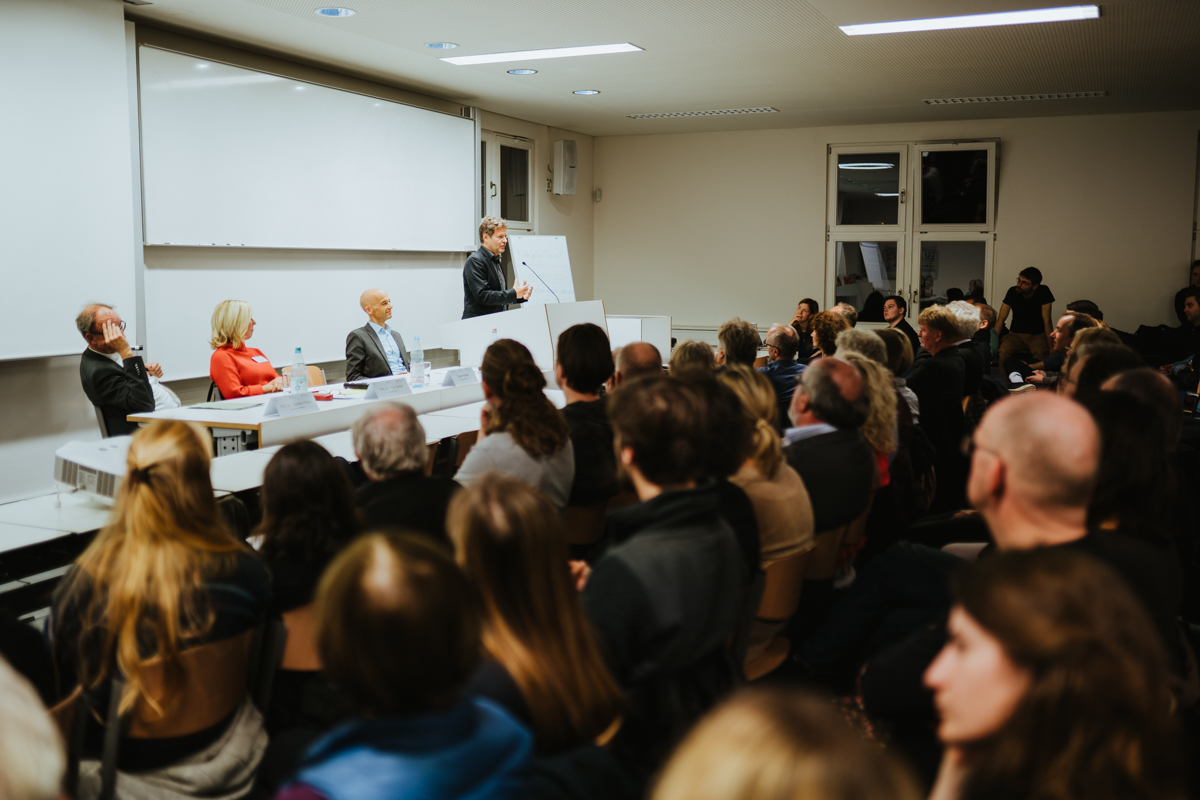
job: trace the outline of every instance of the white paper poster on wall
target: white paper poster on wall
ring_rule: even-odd
[[[513,235],[508,238],[517,285],[526,281],[534,290],[527,304],[538,304],[575,302],[575,294],[568,253],[566,236]]]

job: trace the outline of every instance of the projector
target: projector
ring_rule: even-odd
[[[54,481],[102,498],[114,499],[127,470],[126,459],[132,436],[119,436],[92,442],[70,442],[55,452]]]

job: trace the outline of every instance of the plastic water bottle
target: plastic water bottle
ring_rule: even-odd
[[[424,386],[425,378],[424,359],[424,355],[419,335],[414,335],[414,347],[410,353],[410,368],[413,378],[413,385],[419,387]]]
[[[307,367],[300,347],[296,347],[294,358],[291,368],[290,393],[302,393],[308,391],[308,378]]]
[[[491,341],[492,343],[496,342],[500,338],[498,332],[498,328],[493,328],[491,331]]]

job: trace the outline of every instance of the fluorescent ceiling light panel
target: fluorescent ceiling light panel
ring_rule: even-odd
[[[569,57],[628,52],[638,52],[644,49],[629,43],[557,48],[473,55],[469,56],[443,57],[441,60],[458,65],[470,65]]]
[[[1099,7],[1095,5],[1072,6],[924,19],[858,24],[838,26],[844,33],[851,36],[890,33],[954,29],[1092,19],[1099,18]]]

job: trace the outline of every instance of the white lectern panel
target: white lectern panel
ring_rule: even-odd
[[[529,307],[440,324],[441,347],[459,350],[460,365],[477,367],[481,365],[484,353],[493,340],[504,338],[513,339],[525,345],[530,351],[537,365],[544,370],[553,369],[553,352],[545,306],[537,305]]]

